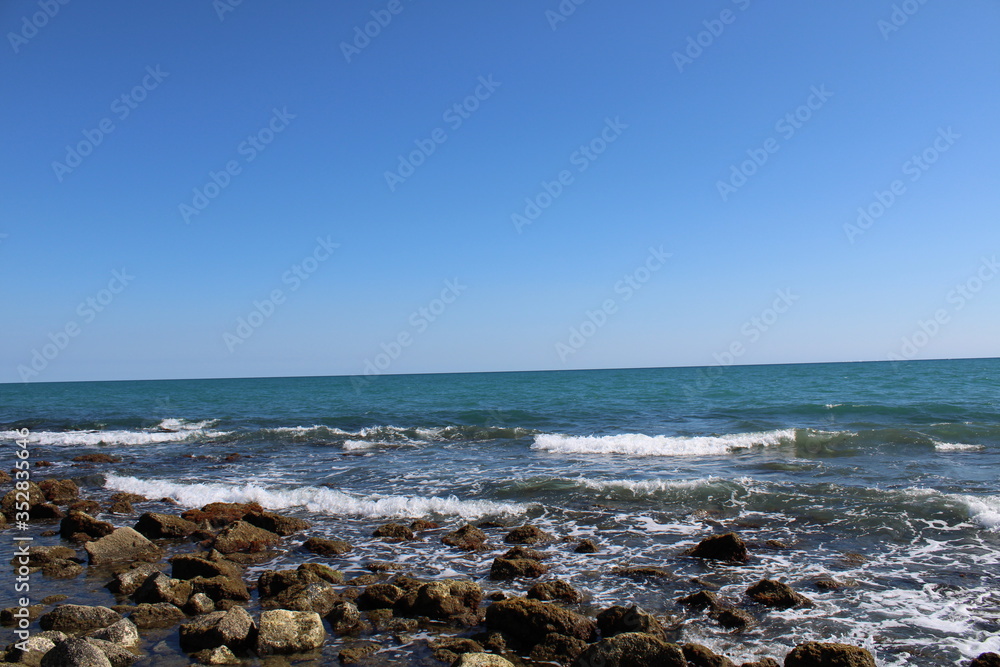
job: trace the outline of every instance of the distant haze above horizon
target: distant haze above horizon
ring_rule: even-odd
[[[996,357],[1000,309],[999,52],[1000,4],[983,0],[947,4],[914,0],[779,6],[752,0],[627,5],[565,0],[532,5],[382,0],[357,4],[305,1],[292,7],[232,0],[154,4],[111,0],[96,6],[57,0],[16,0],[0,5],[1,65],[8,96],[2,109],[6,160],[0,161],[0,281],[5,318],[0,333],[0,382],[315,376],[698,366]]]

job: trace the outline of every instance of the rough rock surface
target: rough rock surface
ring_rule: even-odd
[[[133,528],[138,532],[151,539],[166,538],[185,538],[200,530],[198,524],[177,516],[148,512],[142,515]]]
[[[262,551],[268,547],[278,544],[281,538],[276,534],[253,525],[245,521],[239,520],[223,528],[216,537],[212,547],[223,554],[239,552],[247,552],[252,553]]]
[[[666,632],[661,623],[653,616],[635,605],[627,607],[615,605],[599,613],[596,618],[602,637],[607,638],[620,634],[640,632],[650,634],[662,639],[666,639]]]
[[[70,479],[47,479],[40,482],[38,485],[48,501],[60,505],[64,505],[72,502],[78,499],[79,495],[79,487]]]
[[[113,667],[111,663],[103,651],[96,646],[83,639],[70,639],[57,644],[43,656],[40,663],[41,667]]]
[[[60,524],[60,535],[67,539],[80,539],[76,536],[83,535],[90,539],[97,539],[111,534],[115,529],[112,524],[98,520],[88,514],[79,511],[71,510],[62,520]]]
[[[334,556],[343,554],[349,552],[352,548],[350,544],[342,540],[336,540],[314,537],[310,537],[304,542],[302,546],[305,550],[318,554],[326,556]]]
[[[877,667],[873,657],[867,650],[855,646],[837,643],[806,642],[795,647],[785,658],[784,667]]]
[[[687,662],[680,647],[644,633],[623,633],[592,645],[573,662],[574,667],[591,667],[595,665],[606,667],[649,667],[653,665],[660,667],[687,667]]]
[[[563,602],[576,603],[582,601],[582,594],[567,582],[559,579],[555,580],[536,583],[527,592],[527,598],[545,601],[559,600]]]
[[[766,606],[785,609],[797,606],[812,606],[811,600],[796,592],[789,585],[773,580],[763,579],[746,590],[747,596],[754,601]]]
[[[129,615],[129,619],[140,629],[164,628],[172,627],[184,621],[186,617],[183,611],[174,605],[167,603],[159,603],[153,604],[143,603],[136,606],[135,610]]]
[[[516,558],[510,559],[499,557],[493,560],[490,572],[490,579],[495,580],[506,580],[520,577],[527,578],[534,578],[546,573],[548,570],[547,566],[537,560],[526,558]]]
[[[514,598],[493,603],[486,610],[486,624],[488,628],[500,631],[512,639],[528,646],[540,643],[552,632],[586,641],[592,641],[596,635],[597,627],[596,623],[590,619],[556,605],[523,598]]]
[[[88,554],[90,565],[101,565],[115,562],[145,560],[157,560],[162,554],[161,550],[146,538],[131,528],[122,527],[101,538],[85,543],[84,547]]]
[[[550,541],[554,539],[552,535],[543,531],[539,528],[533,525],[528,524],[511,530],[504,538],[504,542],[511,544],[525,544],[530,545],[542,542]]]
[[[750,557],[745,543],[737,534],[732,532],[721,535],[716,535],[704,539],[689,553],[693,557],[737,563],[746,563]]]
[[[247,646],[250,640],[255,626],[253,620],[244,608],[236,606],[226,611],[218,611],[195,618],[190,622],[180,626],[180,644],[182,649],[189,652],[214,648],[225,645],[234,650],[239,650]]]
[[[447,545],[470,551],[484,550],[487,536],[483,531],[470,524],[466,524],[458,529],[448,533],[442,537],[442,542]]]
[[[413,540],[415,535],[412,529],[402,524],[396,523],[388,523],[379,527],[374,531],[373,536],[386,539],[405,540]]]
[[[256,643],[256,652],[262,655],[296,653],[312,650],[322,646],[326,638],[326,633],[318,613],[280,609],[261,612]]]
[[[288,536],[312,527],[307,521],[293,517],[289,517],[269,512],[264,511],[262,512],[251,512],[243,516],[242,520],[255,526],[281,536]]]
[[[107,627],[121,619],[121,615],[108,607],[65,604],[56,607],[51,611],[40,617],[39,624],[43,630],[54,630],[64,632],[68,634],[80,634]]]

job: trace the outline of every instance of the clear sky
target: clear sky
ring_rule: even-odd
[[[1000,4],[993,0],[766,3],[760,0],[673,2],[407,0],[352,2],[11,0],[0,4],[3,158],[0,165],[0,279],[4,317],[0,338],[0,382],[515,370],[996,356],[1000,323],[1000,186]]]

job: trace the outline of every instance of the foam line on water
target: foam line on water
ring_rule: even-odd
[[[381,495],[355,496],[330,488],[309,486],[286,490],[269,488],[250,483],[239,485],[212,483],[179,484],[172,481],[108,475],[105,482],[105,488],[134,493],[154,498],[169,497],[187,507],[199,507],[212,502],[256,502],[268,509],[280,509],[302,507],[317,513],[366,517],[419,517],[437,514],[475,518],[492,515],[514,515],[523,513],[528,506],[518,503],[502,503],[484,500],[462,500],[456,497]]]
[[[572,436],[557,434],[541,434],[535,436],[532,449],[564,454],[621,454],[635,456],[717,456],[730,454],[739,450],[794,442],[797,433],[795,429],[781,429],[772,431],[711,436],[671,436],[661,435],[653,436],[631,433],[602,436]]]

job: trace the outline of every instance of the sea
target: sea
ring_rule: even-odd
[[[373,561],[389,561],[422,578],[469,577],[492,589],[522,595],[531,581],[490,582],[488,572],[508,528],[530,522],[555,536],[548,578],[563,578],[585,594],[588,612],[630,602],[676,621],[682,641],[701,643],[739,662],[770,655],[780,660],[796,644],[810,639],[864,645],[881,665],[956,665],[1000,645],[1000,359],[721,367],[409,375],[360,378],[318,377],[0,384],[0,448],[12,469],[19,429],[27,429],[31,459],[54,464],[32,469],[34,477],[71,477],[87,496],[102,500],[121,490],[155,499],[136,511],[177,511],[215,501],[252,502],[311,521],[310,535],[347,539],[355,549],[332,562],[352,577]],[[746,604],[745,589],[763,578],[780,579],[811,599],[814,606],[778,611],[748,606],[758,622],[747,631],[734,633],[675,601],[706,586],[733,603]],[[390,543],[371,536],[383,522],[430,518],[446,529],[484,521],[494,549],[473,554],[445,546],[434,531],[413,542]],[[750,545],[751,561],[743,566],[705,562],[685,554],[704,537],[734,530]],[[32,594],[63,593],[92,605],[115,602],[92,576],[52,582],[37,574]],[[79,466],[71,457],[100,451],[120,458],[119,463]],[[628,578],[615,570],[649,566],[664,568],[668,576]],[[257,569],[292,567],[305,556],[286,551]],[[596,554],[576,554],[571,547],[586,537],[599,546]],[[11,552],[12,529],[0,533],[0,556]],[[115,525],[132,525],[136,517],[102,514]],[[822,577],[848,584],[832,590],[814,586]],[[12,605],[15,594],[8,585],[0,591],[3,606]],[[59,537],[41,537],[39,526],[35,544],[59,544]],[[390,644],[386,650],[405,657],[408,646]]]

